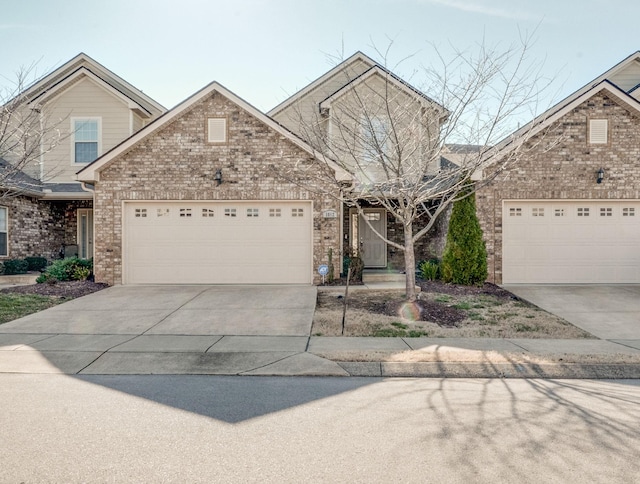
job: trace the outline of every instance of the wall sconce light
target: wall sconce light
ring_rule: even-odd
[[[603,181],[605,173],[603,169],[604,168],[600,168],[597,173],[597,178],[596,182],[599,184]]]
[[[221,169],[219,169],[215,172],[214,179],[217,183],[217,186],[220,186],[222,182],[222,174]],[[598,182],[599,184],[599,181]]]

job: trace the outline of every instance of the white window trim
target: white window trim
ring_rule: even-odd
[[[75,123],[78,121],[97,121],[98,139],[97,155],[100,157],[102,153],[102,117],[82,116],[72,117],[71,116],[70,121],[71,122],[70,129],[71,136],[70,137],[70,160],[72,166],[86,166],[91,163],[79,162],[75,162]]]
[[[10,252],[9,241],[9,208],[5,206],[0,206],[0,210],[4,210],[5,212],[5,220],[6,226],[4,232],[0,230],[0,233],[5,233],[6,235],[6,253],[4,254],[0,254],[0,257],[5,258],[9,257]]]

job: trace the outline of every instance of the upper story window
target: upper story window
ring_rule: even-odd
[[[362,120],[361,124],[363,151],[363,162],[369,163],[381,160],[388,150],[389,129],[386,120],[376,117],[367,117]]]
[[[5,207],[0,207],[0,256],[8,256],[8,225],[7,221],[8,209]]]
[[[73,148],[73,163],[89,163],[95,160],[99,155],[100,148],[101,128],[100,118],[72,118],[73,134],[72,138]]]

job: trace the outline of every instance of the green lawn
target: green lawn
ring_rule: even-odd
[[[66,301],[67,299],[56,297],[36,295],[12,294],[0,294],[0,324],[2,324],[19,318],[51,307]]]

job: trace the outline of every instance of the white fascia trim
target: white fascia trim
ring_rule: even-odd
[[[67,192],[45,192],[41,199],[46,200],[93,200],[93,193]]]
[[[147,103],[160,113],[164,113],[168,110],[163,106],[93,59],[84,53],[81,53],[76,56],[35,83],[27,88],[23,93],[24,97],[29,97],[29,93],[41,91],[35,98],[38,98],[46,94],[49,89],[57,90],[57,85],[65,80],[65,71],[83,69],[103,75],[104,79],[107,84],[112,80],[114,85],[120,85],[134,97],[138,97],[143,101]],[[150,111],[135,100],[134,100],[146,113]],[[126,97],[128,95],[120,93]]]
[[[371,68],[367,71],[339,89],[320,103],[320,109],[328,109],[331,103],[344,95],[350,90],[365,82],[370,78],[376,75],[380,76],[385,82],[391,82],[397,88],[411,97],[415,99],[424,106],[429,106],[434,108],[439,111],[447,112],[440,104],[419,93],[417,90],[411,88],[404,83],[400,81],[393,75],[389,72],[376,65]]]
[[[141,110],[149,118],[152,114],[148,110],[132,99],[116,89],[89,70],[82,66],[74,73],[58,83],[56,87],[55,93],[44,92],[29,102],[41,104],[53,101],[65,93],[66,87],[76,82],[78,78],[83,77],[93,82],[100,87],[104,89],[111,95],[127,106],[131,110],[136,109]]]
[[[293,104],[302,97],[330,79],[345,69],[345,67],[354,62],[359,60],[372,67],[377,64],[376,62],[361,52],[359,51],[354,54],[303,88],[290,97],[267,112],[267,115],[272,117],[276,115],[281,111]]]
[[[215,81],[196,93],[156,120],[148,125],[101,157],[77,173],[76,180],[90,182],[99,181],[99,172],[109,164],[111,160],[128,150],[137,143],[169,123],[203,98],[216,91],[280,134],[299,147],[319,159],[325,159],[322,154],[314,149],[309,145],[266,115]],[[330,162],[331,166],[336,170],[336,175],[341,181],[343,176],[348,175],[348,179],[353,178],[337,165]]]

